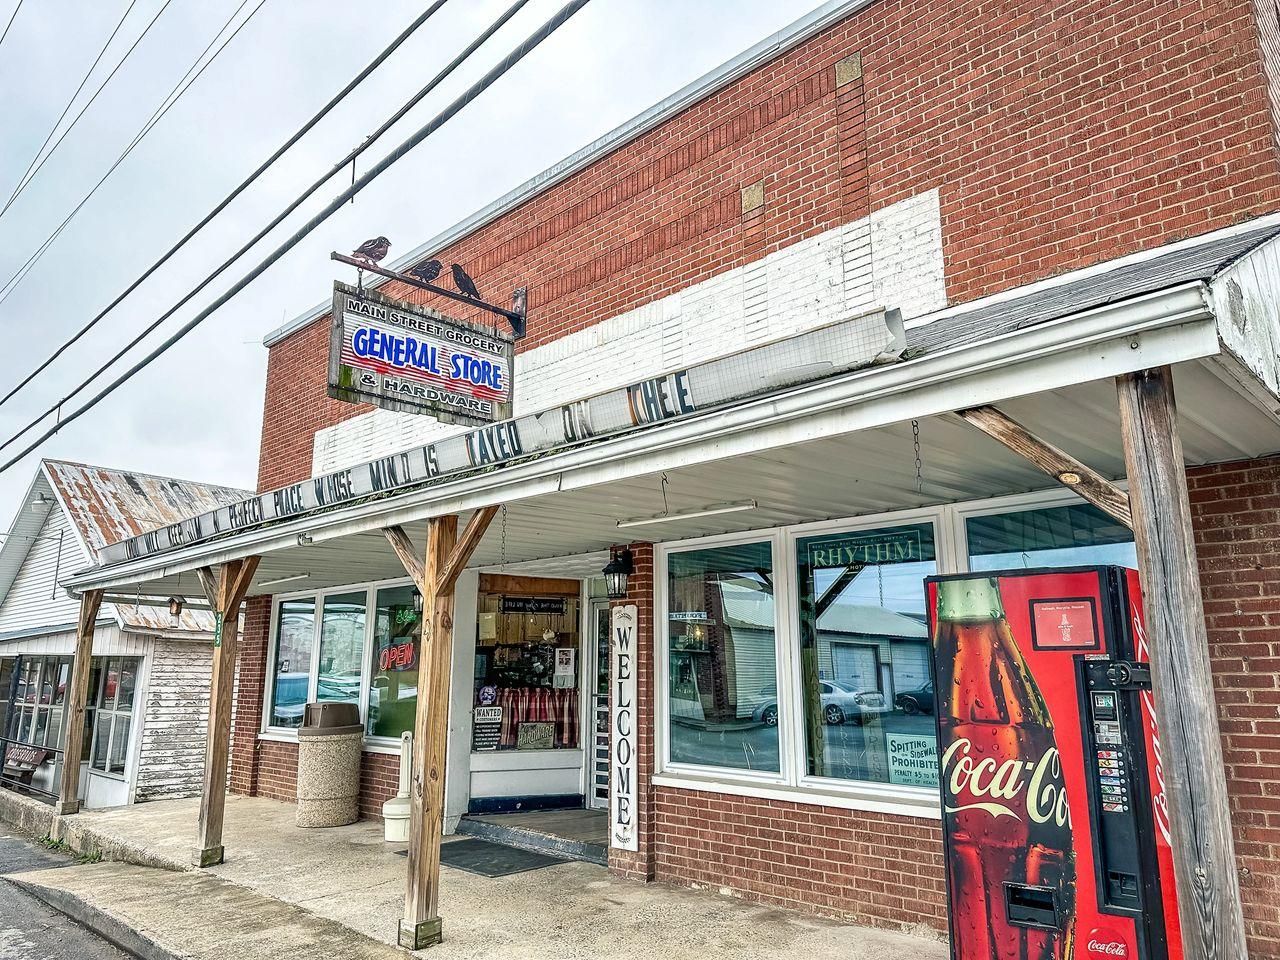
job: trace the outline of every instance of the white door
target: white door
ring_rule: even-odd
[[[832,643],[832,660],[834,679],[856,691],[880,691],[880,680],[876,647],[849,643]]]

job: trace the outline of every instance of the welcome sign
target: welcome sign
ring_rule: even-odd
[[[896,359],[905,345],[898,311],[876,310],[781,340],[635,382],[563,405],[485,425],[427,444],[282,487],[101,548],[101,564],[131,560],[232,533],[436,481],[498,467],[592,441],[683,420],[737,402],[829,376]]]
[[[373,291],[363,291],[335,282],[333,299],[327,393],[336,399],[371,404],[398,411],[432,415],[442,422],[474,425],[488,423],[510,416],[515,342],[485,327],[450,319],[429,308],[392,299]]]
[[[637,713],[636,641],[638,630],[638,607],[634,604],[613,607],[611,611],[610,662],[611,728],[610,751],[610,846],[632,851],[638,850],[637,812],[638,769],[637,765],[639,725]]]

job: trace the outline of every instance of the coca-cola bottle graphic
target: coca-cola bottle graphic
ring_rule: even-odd
[[[1065,960],[1073,954],[1076,873],[1069,811],[1052,721],[1043,698],[1012,635],[994,578],[979,577],[939,582],[934,643],[940,698],[938,713],[942,798],[950,836],[948,867],[952,906],[953,956],[959,960]],[[1007,910],[1007,884],[1048,888],[1057,897],[1057,930],[1010,924]]]

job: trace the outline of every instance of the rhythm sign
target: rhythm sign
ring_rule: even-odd
[[[442,422],[476,425],[490,423],[510,416],[515,342],[487,328],[447,318],[430,308],[391,299],[373,291],[361,291],[335,282],[331,328],[328,393],[337,399],[370,404],[398,411],[432,415]]]

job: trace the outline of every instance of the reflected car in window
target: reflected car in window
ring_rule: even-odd
[[[908,715],[929,714],[933,713],[935,701],[934,685],[931,679],[919,688],[900,692],[895,698],[895,707]]]
[[[883,694],[877,691],[860,691],[838,681],[824,681],[820,681],[823,718],[828,725],[837,725],[845,723],[862,724],[870,717],[888,712],[892,709],[886,702]],[[761,691],[762,699],[753,712],[753,719],[768,726],[776,726],[778,722],[778,708],[775,684],[768,684]]]

